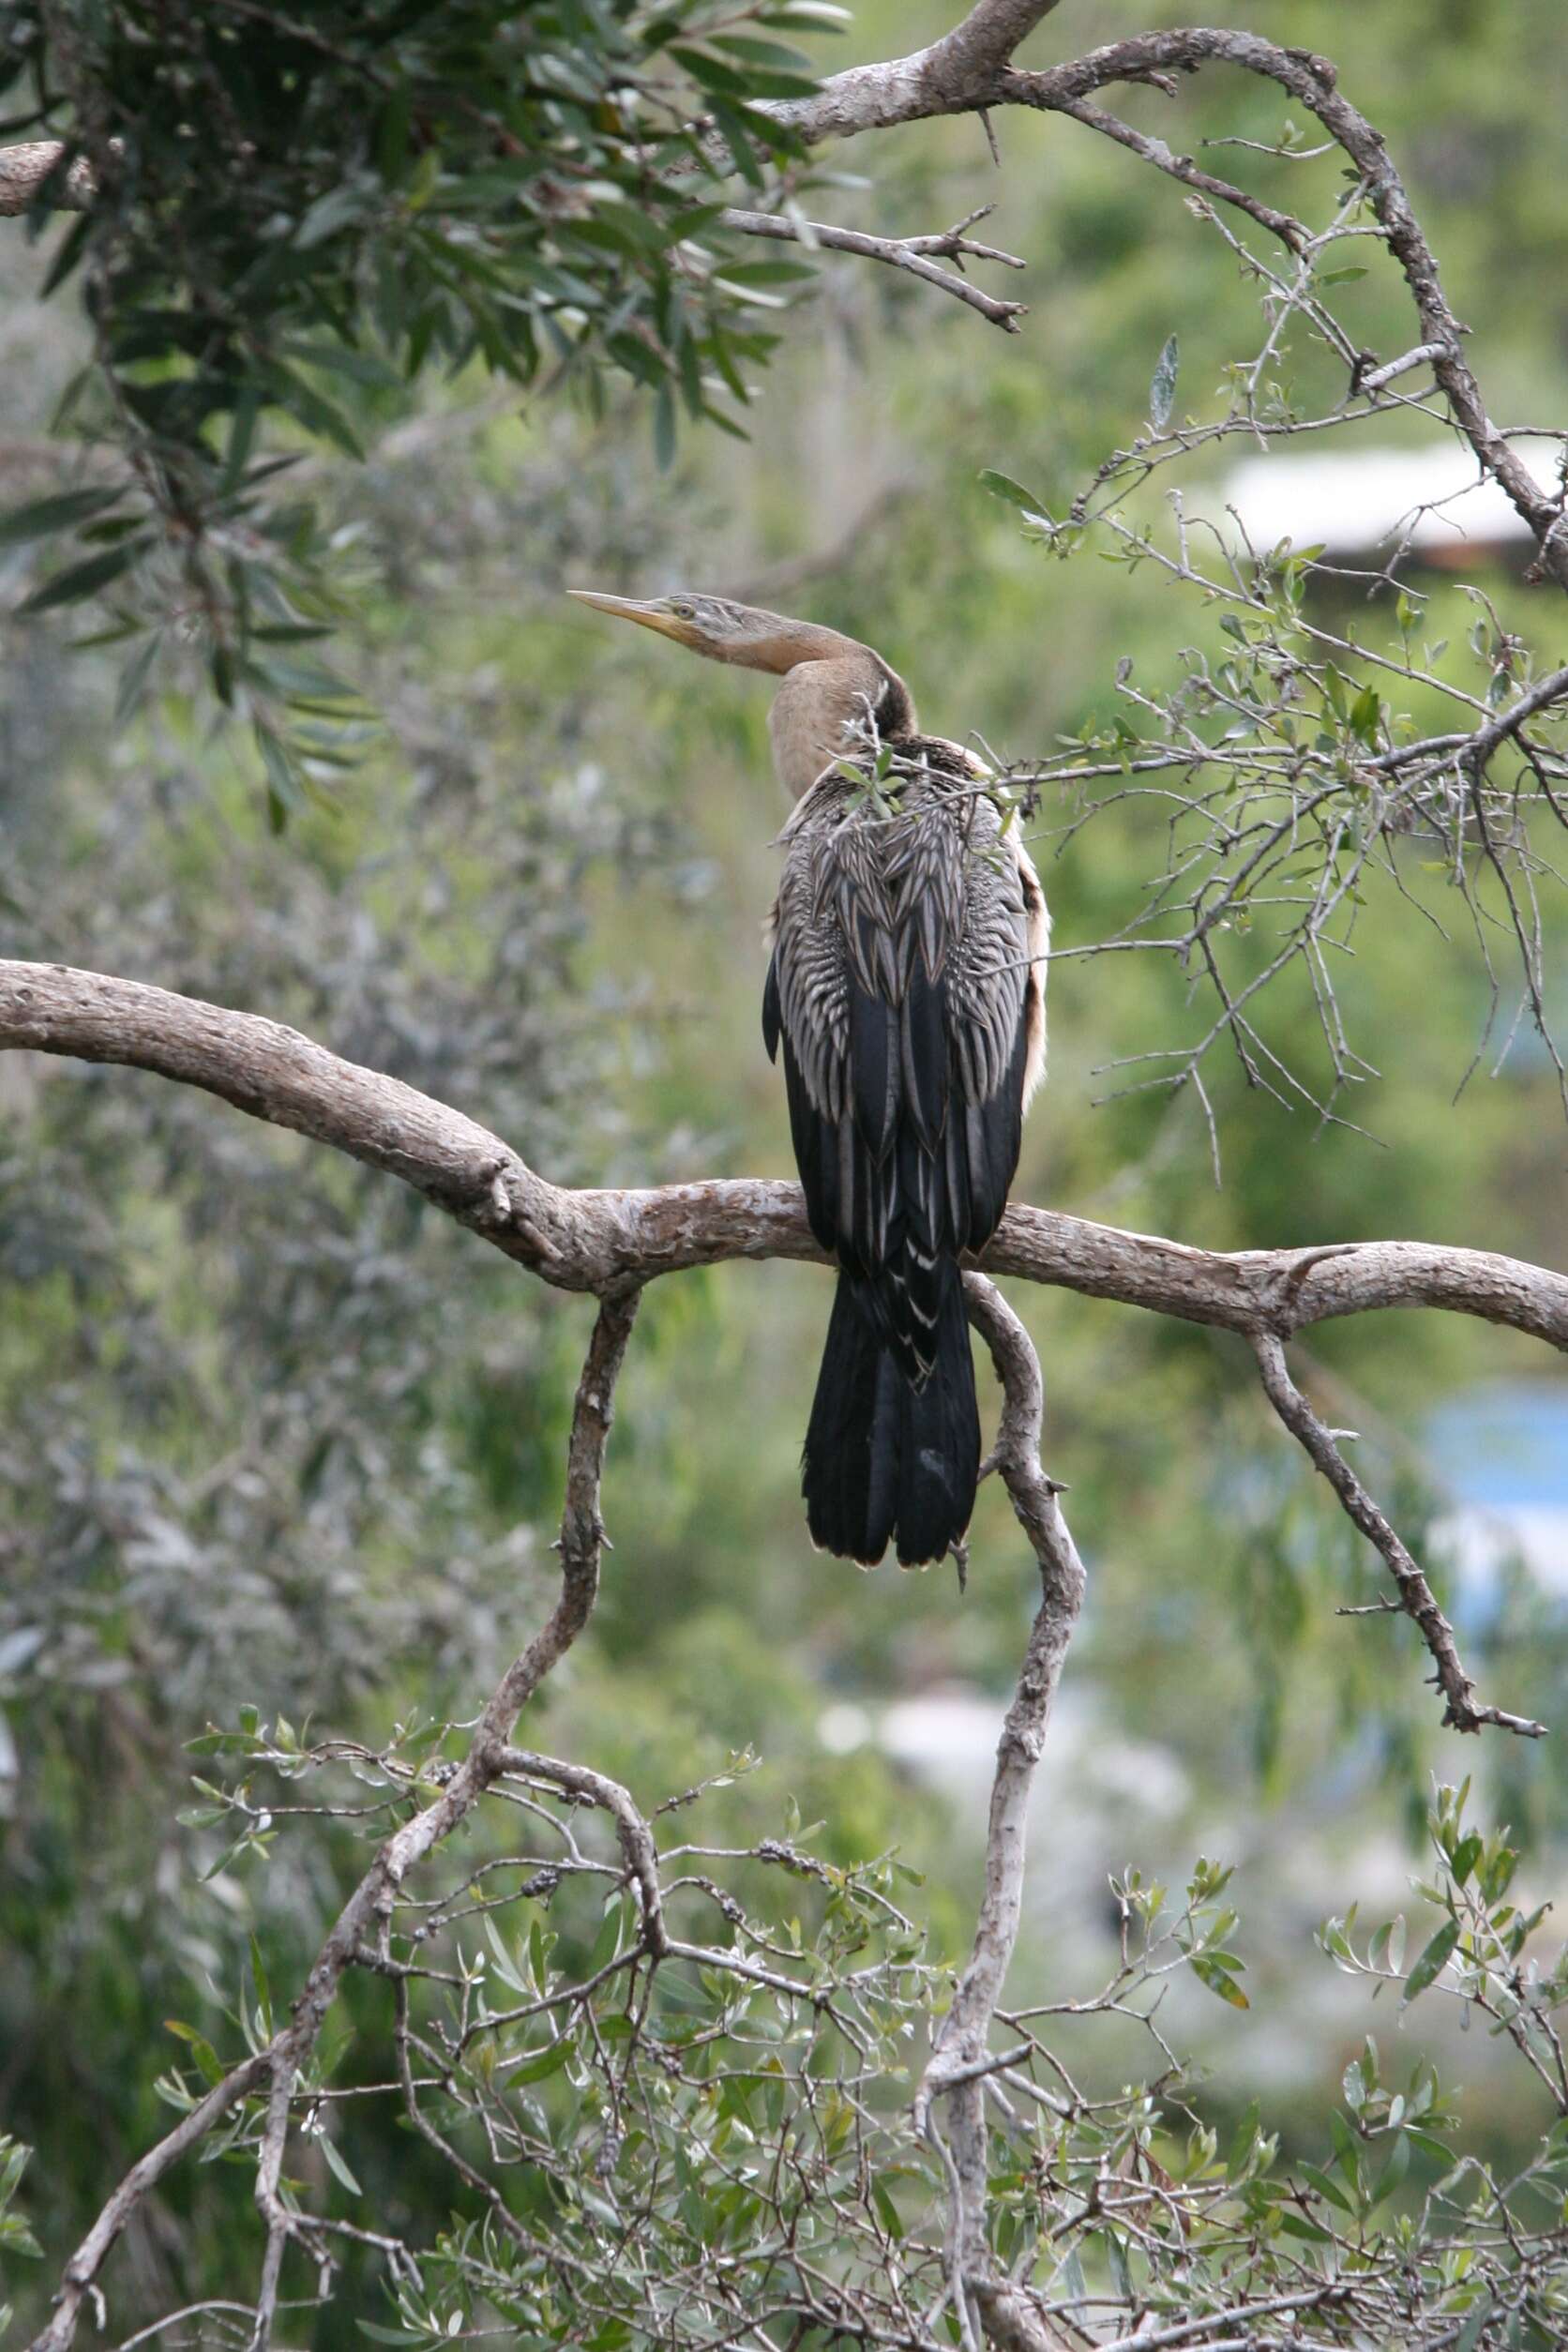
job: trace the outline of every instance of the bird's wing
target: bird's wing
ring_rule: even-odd
[[[895,808],[858,807],[841,780],[826,780],[803,801],[790,827],[763,1017],[770,1055],[783,1048],[794,1147],[814,1234],[848,1270],[871,1283],[882,1324],[912,1379],[926,1377],[937,1261],[986,1244],[1001,1219],[1018,1153],[1031,1029],[1031,918],[1022,868],[996,807],[965,769],[933,760],[905,780]]]

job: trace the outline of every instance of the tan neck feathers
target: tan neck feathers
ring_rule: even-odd
[[[837,638],[830,653],[795,662],[784,675],[771,709],[769,722],[776,773],[791,796],[799,797],[836,761],[864,743],[886,700],[891,675],[869,649]]]

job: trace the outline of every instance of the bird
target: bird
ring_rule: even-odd
[[[802,1461],[807,1528],[816,1548],[873,1567],[892,1545],[902,1567],[924,1567],[963,1549],[980,1476],[982,1439],[960,1267],[996,1233],[1018,1165],[1023,1115],[1045,1070],[1044,982],[1050,923],[1043,891],[994,770],[962,745],[921,732],[909,686],[873,648],[829,627],[700,592],[643,599],[572,589],[578,602],[635,624],[710,659],[777,676],[768,721],[775,771],[793,805],[777,840],[784,852],[763,999],[763,1034],[770,1060],[782,1054],[793,1147],[812,1234],[840,1269]]]

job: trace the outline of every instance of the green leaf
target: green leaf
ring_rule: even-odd
[[[366,453],[358,437],[339,408],[318,393],[292,369],[275,362],[271,369],[273,399],[309,430],[329,440],[349,456],[363,462]]]
[[[1190,1956],[1190,1965],[1201,1983],[1218,1998],[1236,2009],[1244,2011],[1250,2009],[1249,1999],[1229,1972],[1229,1968],[1241,1965],[1233,1961],[1227,1963],[1212,1955],[1199,1953]]]
[[[1376,687],[1368,683],[1361,691],[1349,708],[1349,722],[1351,731],[1369,746],[1375,746],[1380,716],[1381,705]],[[1477,1851],[1481,1843],[1477,1840]]]
[[[1485,1841],[1479,1833],[1471,1832],[1460,1842],[1453,1856],[1451,1867],[1455,1883],[1461,1887],[1465,1884],[1482,1854]]]
[[[309,207],[297,225],[292,242],[295,251],[305,251],[323,242],[360,218],[367,208],[367,190],[354,184],[341,184],[331,188]]]
[[[673,397],[669,383],[661,383],[656,394],[653,422],[654,444],[656,461],[661,471],[668,471],[673,461],[676,449],[676,414]]]
[[[62,605],[83,601],[130,569],[145,548],[144,535],[76,563],[55,575],[17,609],[22,615],[35,615]]]
[[[879,2218],[885,2231],[897,2242],[901,2242],[904,2236],[904,2224],[893,2196],[882,2179],[874,2177],[871,2185],[872,2199]]]
[[[1172,411],[1179,369],[1180,350],[1178,335],[1172,331],[1163,345],[1151,383],[1149,407],[1150,420],[1156,430],[1162,430],[1168,423]]]
[[[188,2044],[200,2071],[208,2082],[215,2085],[222,2079],[223,2069],[210,2043],[194,2028],[178,2020],[165,2019],[165,2029]]]
[[[375,354],[363,352],[344,344],[290,339],[283,346],[290,357],[300,364],[335,371],[374,389],[399,390],[402,379]]]
[[[762,121],[747,115],[743,108],[710,91],[709,98],[710,109],[715,122],[731,150],[736,168],[749,185],[760,188],[763,183],[763,173],[752,141],[752,133],[763,128]]]
[[[318,2143],[328,2167],[342,2185],[356,2196],[361,2196],[363,2192],[346,2160],[327,2133],[324,2133],[319,2136]]]
[[[1488,2294],[1484,2297],[1466,2320],[1454,2344],[1454,2352],[1476,2352],[1481,2341],[1482,2334],[1496,2308],[1493,2297]]]
[[[1457,1922],[1450,1920],[1434,1935],[1412,1968],[1407,1980],[1403,2006],[1408,2006],[1437,1979],[1458,1943],[1460,1931]]]
[[[988,493],[1018,508],[1030,521],[1048,526],[1050,518],[1042,502],[1033,493],[1008,475],[991,469],[984,469],[978,476],[979,483]]]
[[[554,2074],[565,2067],[572,2052],[573,2044],[570,2035],[563,2034],[541,2053],[508,2071],[506,2079],[510,2085],[525,2085],[539,2082]]]
[[[274,729],[257,719],[252,731],[266,775],[269,819],[274,832],[280,833],[286,824],[289,814],[304,805],[303,781],[288,750]]]
[[[1298,2165],[1302,2176],[1324,2199],[1348,2213],[1353,2213],[1354,2208],[1350,2201],[1321,2169],[1304,2161]]]
[[[147,683],[162,641],[156,630],[124,667],[117,685],[114,714],[116,726],[125,726],[144,699]]]
[[[1288,2209],[1280,2214],[1279,2226],[1284,2233],[1314,2244],[1334,2244],[1333,2234],[1298,2212]]]
[[[1401,2133],[1395,2139],[1387,2164],[1374,2189],[1372,2202],[1377,2203],[1388,2197],[1402,2183],[1410,2169],[1411,2155],[1410,2138]]]
[[[0,547],[17,545],[71,528],[108,509],[126,495],[125,488],[98,488],[54,494],[0,515]]]

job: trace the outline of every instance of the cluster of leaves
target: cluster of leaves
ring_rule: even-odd
[[[94,599],[127,647],[121,715],[137,706],[165,648],[194,648],[219,701],[252,726],[277,821],[354,753],[366,722],[345,683],[310,650],[341,618],[339,552],[276,429],[362,457],[367,430],[399,413],[409,384],[429,368],[458,373],[474,362],[519,385],[569,384],[596,402],[617,374],[650,393],[659,452],[672,450],[679,415],[731,426],[775,339],[762,322],[802,264],[738,258],[721,231],[725,182],[736,172],[757,188],[798,155],[798,142],[758,106],[816,86],[790,33],[831,27],[844,12],[813,0],[567,0],[522,9],[493,0],[341,0],[310,9],[143,3],[98,11],[21,10],[0,63],[0,87],[27,98],[7,129],[63,137],[61,160],[37,197],[36,226],[51,224],[73,168],[86,164],[94,192],[57,243],[45,291],[81,280],[94,354],[62,401],[55,430],[103,452],[87,480],[0,519],[0,543],[72,537],[74,559],[53,570],[23,609],[37,613]]]
[[[300,2085],[284,2193],[318,2295],[344,2289],[342,2264],[368,2244],[381,2262],[382,2315],[359,2321],[373,2341],[421,2348],[504,2325],[537,2343],[608,2351],[745,2332],[759,2343],[937,2346],[959,2340],[944,2307],[948,2174],[941,2140],[915,2132],[909,2104],[953,1982],[903,1907],[895,1856],[847,1868],[821,1859],[792,1809],[777,1834],[716,1847],[686,1825],[705,1796],[751,1767],[739,1756],[729,1771],[636,1818],[656,1892],[636,1891],[623,1818],[612,1835],[586,1775],[531,1757],[499,1782],[458,1868],[436,1858],[402,1891],[379,1943],[358,1965],[385,1983],[398,2080],[359,2073],[347,2035],[326,2041]],[[1123,1922],[1121,1965],[1098,1995],[1001,2019],[987,2226],[991,2248],[1055,2327],[1086,2345],[1147,2326],[1284,2346],[1309,2313],[1314,2344],[1544,2347],[1558,2341],[1568,2306],[1568,2133],[1560,2120],[1513,2179],[1453,2150],[1455,2117],[1426,2060],[1395,2090],[1370,2039],[1350,2067],[1323,2161],[1286,2167],[1254,2104],[1220,2145],[1156,2019],[1166,1980],[1187,1971],[1234,2001],[1225,1869],[1201,1862],[1178,1905],[1132,1873],[1114,1889]],[[347,1815],[378,1836],[438,1790],[452,1749],[446,1726],[407,1726],[385,1751],[318,1741],[250,1716],[196,1743],[239,1775],[206,1781],[189,1828],[225,1867],[272,1859],[257,1822]],[[1441,1791],[1431,1823],[1440,1867],[1426,1898],[1509,1940],[1532,1934],[1540,1916],[1499,1920],[1509,1849],[1462,1826],[1463,1792]],[[189,2058],[161,2078],[161,2096],[183,2113],[245,2052],[268,2045],[282,2008],[256,1945],[248,1983],[224,2017],[171,2024]],[[428,2203],[399,2226],[359,2186],[390,2113],[400,2115],[445,2179],[450,2225],[430,2227]],[[1053,2019],[1135,2020],[1157,2060],[1153,2079],[1097,2093],[1060,2056]],[[1425,1954],[1403,1983],[1409,2002],[1453,1967],[1452,1990],[1470,2000],[1494,1966],[1468,1925],[1433,1965]],[[234,2109],[219,2143],[230,2158],[260,2156],[265,2089]],[[1347,1966],[1349,1928],[1331,1922],[1324,1945]],[[1384,1939],[1370,1972],[1397,1983]]]
[[[1561,2115],[1568,2121],[1568,2062],[1555,2017],[1568,2003],[1568,1945],[1545,1968],[1531,1948],[1551,1907],[1544,1902],[1524,1907],[1512,1898],[1519,1855],[1503,1830],[1487,1834],[1470,1826],[1465,1817],[1470,1785],[1468,1781],[1440,1789],[1429,1825],[1439,1875],[1417,1885],[1421,1896],[1444,1915],[1407,1973],[1402,1973],[1407,1930],[1403,1914],[1380,1924],[1358,1951],[1355,1912],[1327,1922],[1322,1935],[1324,1947],[1346,1972],[1402,1986],[1404,2007],[1433,1986],[1489,2019],[1493,2034],[1508,2036]]]
[[[15,2198],[28,2163],[30,2151],[9,2136],[0,2133],[0,2255],[38,2257],[42,2254],[37,2239],[22,2215],[13,2209]],[[8,2329],[12,2315],[10,2306],[0,2300],[0,2333]]]

